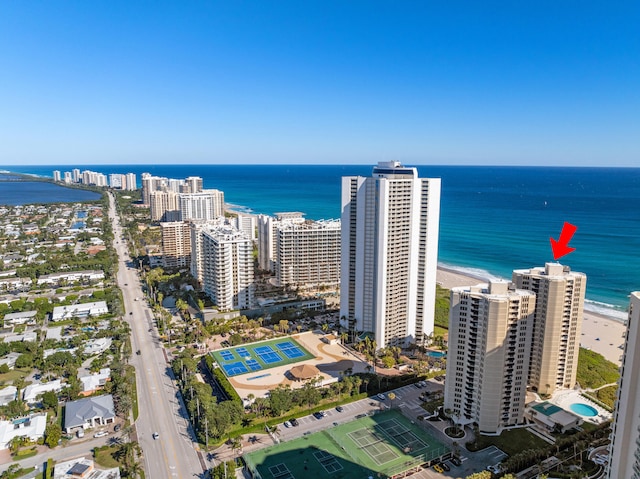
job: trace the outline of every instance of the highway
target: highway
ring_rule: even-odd
[[[144,467],[147,476],[155,479],[204,477],[204,469],[199,459],[191,429],[188,422],[186,410],[171,379],[172,374],[164,355],[164,350],[154,326],[152,312],[144,298],[137,268],[131,264],[127,245],[123,239],[123,232],[116,210],[113,195],[109,194],[110,205],[109,214],[113,227],[115,246],[119,259],[119,270],[117,276],[117,281],[123,293],[126,320],[130,324],[132,333],[131,337],[133,354],[130,363],[136,368],[136,378],[139,406],[139,415],[136,421],[138,439],[143,451]],[[155,432],[159,433],[157,439],[152,438]]]

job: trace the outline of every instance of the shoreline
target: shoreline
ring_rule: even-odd
[[[598,353],[615,364],[620,365],[623,352],[620,346],[624,344],[624,336],[626,332],[626,324],[619,318],[584,309],[580,346]],[[463,286],[471,286],[483,282],[487,282],[489,278],[483,277],[479,274],[464,273],[453,268],[438,265],[436,282],[441,286],[447,289]]]

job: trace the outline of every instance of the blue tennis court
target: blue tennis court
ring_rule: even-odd
[[[235,359],[235,358],[232,352],[230,351],[221,351],[220,354],[222,358],[226,361],[232,360]]]
[[[250,356],[250,355],[247,349],[243,347],[238,347],[237,349],[236,347],[236,351],[241,357],[245,357]]]
[[[259,356],[261,360],[268,364],[270,364],[282,361],[282,357],[277,353],[269,346],[262,346],[253,349]]]
[[[240,374],[243,374],[248,372],[248,370],[242,362],[235,362],[237,363],[226,364],[222,365],[228,376],[232,376]]]
[[[246,364],[251,370],[252,371],[257,371],[262,369],[262,366],[254,359],[248,359],[250,360],[246,360]]]
[[[293,359],[305,356],[305,353],[301,351],[298,347],[289,342],[281,343],[275,345],[289,359]]]

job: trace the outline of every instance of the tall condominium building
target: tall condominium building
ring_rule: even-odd
[[[205,190],[198,193],[182,193],[178,195],[179,207],[181,214],[182,221],[195,220],[203,220],[208,221],[224,215],[224,195],[222,191],[213,189],[214,190]]]
[[[53,173],[53,180],[56,182],[61,182],[61,171],[57,170],[54,170]]]
[[[342,177],[342,210],[341,319],[343,326],[351,330],[373,332],[378,346],[405,346],[433,332],[441,179],[418,178],[417,168],[404,167],[398,162],[381,162],[374,169],[371,177]]]
[[[234,219],[233,219],[232,223],[238,230],[242,231],[249,236],[252,241],[256,241],[257,237],[257,216],[250,214],[238,213]]]
[[[243,233],[227,224],[226,225],[202,228],[200,232],[201,259],[203,267],[202,278],[203,290],[220,309],[227,310],[251,308],[254,304],[254,286],[253,249],[251,240]]]
[[[122,187],[128,190],[132,191],[137,189],[137,181],[135,173],[127,173],[125,177],[125,186]]]
[[[163,256],[163,262],[165,267],[170,268],[181,268],[190,267],[191,263],[191,229],[188,222],[164,222],[160,223],[161,229]]]
[[[477,422],[480,432],[495,433],[505,427],[521,423],[523,419],[531,343],[531,335],[536,297],[532,292],[516,289],[512,284],[505,282],[492,282],[489,284],[452,289],[449,325],[449,343],[444,408],[450,411],[456,423],[463,425]]]
[[[188,193],[199,193],[203,191],[203,180],[201,177],[197,177],[193,176],[194,177],[187,177],[184,181],[188,188]]]
[[[154,176],[148,173],[142,173],[142,199],[144,204],[150,205],[151,199],[151,193],[153,192],[166,190],[169,182],[168,178]]]
[[[541,393],[551,394],[557,389],[575,387],[586,286],[586,275],[582,273],[572,272],[569,267],[556,263],[546,263],[545,267],[540,267],[513,271],[512,280],[516,287],[534,292],[536,296],[536,307],[533,328],[532,345],[528,383],[531,388]]]
[[[322,220],[320,221],[306,221],[302,223],[287,222],[281,223],[276,227],[277,240],[276,277],[278,285],[283,286],[287,285],[301,287],[338,286],[340,281],[341,247],[341,226],[339,220]]]
[[[282,213],[275,213],[275,216],[261,215],[257,216],[258,244],[258,262],[260,269],[267,271],[276,272],[277,247],[277,227],[282,224],[287,223],[297,224],[304,223],[303,213],[299,212],[284,212]]]
[[[72,183],[73,182],[72,173],[67,171],[65,171],[64,174],[64,182],[68,184]]]
[[[176,193],[168,191],[153,191],[150,195],[150,215],[152,221],[161,221],[168,222],[181,220],[181,216],[178,203],[178,196]]]
[[[607,478],[612,479],[624,478],[635,479],[640,479],[640,291],[631,293],[629,312],[621,371],[618,387],[616,406],[612,430],[612,438],[609,462],[607,468]]]
[[[124,175],[120,174],[113,173],[109,175],[109,184],[110,188],[112,188],[123,189],[123,185],[126,180],[125,179]]]
[[[74,183],[78,183],[80,182],[82,178],[80,170],[76,168],[72,170],[73,180]]]

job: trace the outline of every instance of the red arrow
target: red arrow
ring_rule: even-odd
[[[569,247],[568,244],[575,233],[578,227],[566,222],[565,222],[559,238],[557,241],[552,238],[550,238],[554,260],[557,260],[563,256],[572,252],[576,249],[575,248]]]

